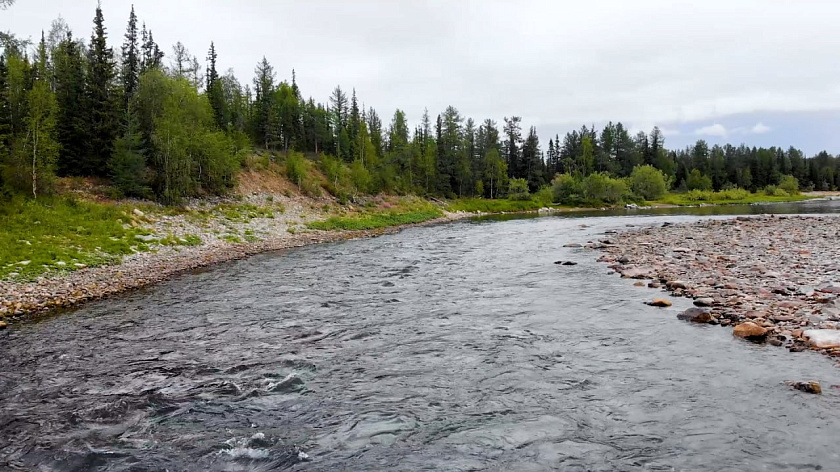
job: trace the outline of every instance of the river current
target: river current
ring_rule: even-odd
[[[75,311],[11,327],[0,338],[0,470],[54,471],[483,470],[660,471],[839,470],[840,392],[840,370],[824,356],[734,340],[729,329],[677,321],[676,314],[691,304],[686,298],[663,310],[642,304],[657,293],[609,274],[595,251],[562,247],[603,237],[604,231],[708,217],[715,213],[836,213],[840,202],[799,205],[714,208],[471,221],[411,229],[382,237],[280,251],[187,274],[151,288],[94,303]],[[786,380],[817,380],[823,384],[823,396],[803,394],[784,385]],[[558,259],[578,262],[575,266],[554,265]]]

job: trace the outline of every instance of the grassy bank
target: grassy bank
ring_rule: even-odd
[[[334,216],[322,221],[311,222],[306,226],[311,229],[330,231],[345,230],[367,230],[407,224],[419,223],[441,217],[443,213],[439,208],[428,202],[418,199],[395,204],[387,202],[377,206],[356,211],[340,216]]]
[[[125,255],[149,249],[141,238],[149,233],[138,225],[136,218],[126,206],[87,202],[64,197],[41,198],[36,201],[20,199],[3,202],[0,209],[0,278],[13,278],[28,279],[47,272],[69,271],[88,266],[95,266],[115,262]]]
[[[739,204],[767,203],[780,202],[796,202],[815,198],[815,197],[801,194],[795,195],[768,195],[761,192],[751,193],[744,191],[734,191],[704,192],[695,191],[684,193],[669,193],[667,196],[652,203],[682,206],[702,204],[716,204],[720,205]]]
[[[534,211],[547,206],[546,204],[532,200],[487,199],[479,198],[463,198],[451,201],[448,205],[449,210],[455,212],[460,211],[490,213],[515,212]]]

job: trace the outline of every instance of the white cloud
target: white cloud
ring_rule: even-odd
[[[716,123],[711,125],[700,128],[695,130],[695,134],[700,135],[704,135],[720,137],[726,137],[729,133],[724,125]]]
[[[667,137],[678,136],[682,134],[680,130],[675,128],[672,128],[660,127],[660,130],[663,136]]]
[[[771,128],[767,126],[760,122],[751,128],[750,132],[754,134],[763,134],[767,133],[772,130],[771,129]]]

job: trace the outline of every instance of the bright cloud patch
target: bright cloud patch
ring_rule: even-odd
[[[772,130],[771,129],[771,128],[767,126],[760,122],[753,127],[752,127],[750,131],[754,134],[764,134]]]
[[[714,136],[721,137],[726,137],[728,134],[726,127],[718,123],[710,125],[695,130],[695,134],[700,135]]]

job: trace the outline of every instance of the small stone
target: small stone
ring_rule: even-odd
[[[562,247],[569,248],[581,248],[582,246],[581,244],[577,243],[570,243],[566,244]]]
[[[5,330],[7,327],[7,322],[3,321],[0,321],[0,330]]]
[[[672,306],[672,302],[666,299],[664,299],[658,298],[660,299],[655,299],[646,303],[647,305],[655,307],[668,307]]]
[[[666,285],[669,289],[673,290],[678,289],[682,289],[684,290],[688,288],[687,284],[685,282],[678,280],[673,280],[675,281],[670,281],[666,283]]]
[[[714,319],[711,314],[709,310],[702,308],[698,308],[694,307],[696,308],[691,308],[677,315],[677,318],[681,320],[688,321],[696,323],[709,323]]]
[[[136,208],[134,209],[133,210],[133,214],[137,216],[142,218],[145,217],[145,214],[140,210]]]
[[[699,298],[693,301],[694,305],[700,307],[709,307],[713,305],[714,303],[714,299],[710,298]]]
[[[797,382],[787,382],[788,385],[797,390],[807,393],[820,395],[822,392],[821,386],[818,382],[814,381],[810,381],[806,382],[799,381]]]

